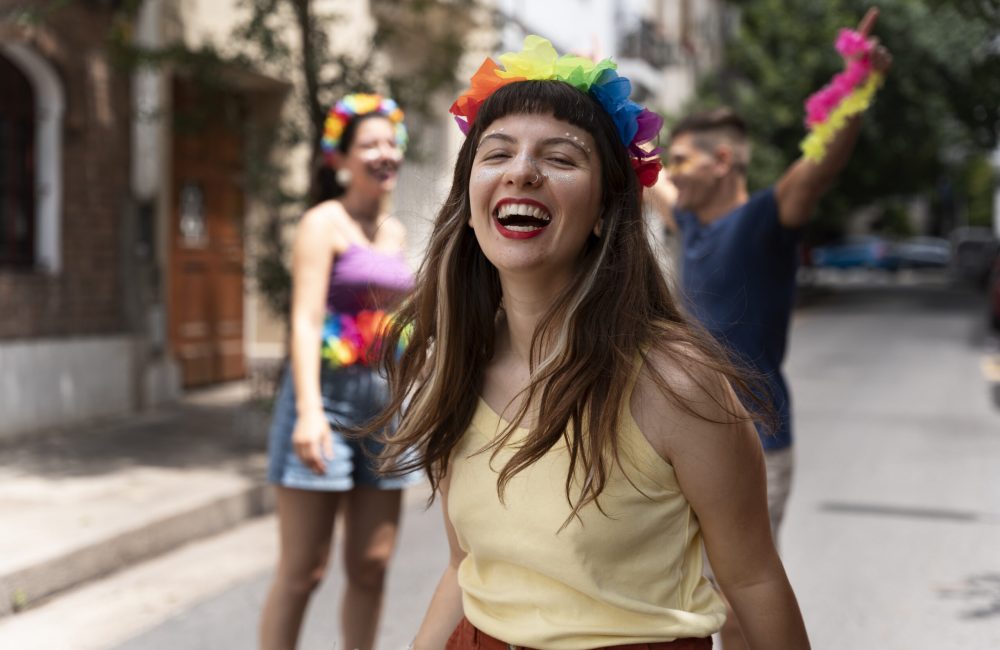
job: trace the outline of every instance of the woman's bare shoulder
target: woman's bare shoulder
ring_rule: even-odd
[[[726,379],[719,369],[719,364],[704,351],[690,343],[673,341],[651,346],[645,354],[637,382],[660,390],[669,389],[667,393],[676,393],[678,397],[697,399],[705,397],[706,392],[715,392]]]
[[[745,419],[745,414],[734,393],[727,377],[722,370],[723,366],[706,352],[689,343],[671,342],[651,347],[646,353],[633,390],[631,405],[632,413],[643,434],[662,457],[670,461],[679,448],[710,430],[725,428]]]
[[[317,204],[306,211],[301,218],[299,222],[300,227],[314,225],[328,227],[345,223],[345,220],[350,218],[343,206],[338,200],[328,200]]]
[[[306,211],[300,219],[297,226],[296,237],[298,241],[322,245],[331,245],[336,249],[341,241],[345,239],[342,233],[350,218],[339,201],[331,200],[320,203]]]

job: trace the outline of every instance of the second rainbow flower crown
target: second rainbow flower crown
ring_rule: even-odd
[[[612,118],[622,142],[628,150],[633,168],[643,186],[650,187],[655,183],[661,166],[657,148],[647,146],[657,139],[663,123],[661,116],[631,100],[631,81],[617,73],[617,64],[609,58],[595,62],[585,57],[570,55],[559,56],[552,43],[536,34],[525,37],[521,52],[509,52],[498,57],[503,68],[490,58],[486,59],[472,78],[470,87],[454,103],[450,109],[463,133],[468,133],[483,102],[500,87],[517,81],[534,80],[555,80],[564,82],[592,96]]]

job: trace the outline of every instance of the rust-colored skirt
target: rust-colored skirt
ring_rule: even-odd
[[[488,635],[474,627],[467,619],[463,618],[448,640],[444,650],[532,650],[530,649],[512,645]],[[637,643],[599,648],[593,650],[710,650],[712,646],[712,640],[710,636],[703,638],[686,638],[665,642]]]

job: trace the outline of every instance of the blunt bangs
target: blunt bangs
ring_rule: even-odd
[[[472,129],[468,135],[470,140],[478,141],[479,137],[495,120],[511,115],[527,114],[532,115],[550,115],[584,130],[593,136],[605,173],[605,198],[629,190],[629,177],[633,176],[627,150],[620,140],[614,123],[599,102],[588,94],[562,81],[554,80],[526,80],[508,84],[499,88],[484,101],[477,115]]]
[[[549,80],[532,80],[512,83],[497,89],[483,104],[475,120],[485,128],[492,122],[502,117],[515,114],[551,114],[558,119],[568,122],[595,135],[599,129],[597,116],[604,110],[599,103],[587,94],[561,81]]]

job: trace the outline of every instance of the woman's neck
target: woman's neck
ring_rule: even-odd
[[[523,281],[502,277],[501,281],[505,319],[499,323],[500,331],[500,349],[513,356],[520,363],[530,365],[532,340],[541,321],[565,286],[565,282],[553,281],[551,277],[544,281],[524,279]],[[545,341],[541,353],[545,353]]]
[[[387,200],[387,194],[372,195],[349,191],[340,198],[341,204],[347,212],[362,228],[368,236],[372,239],[380,217],[384,212]]]

